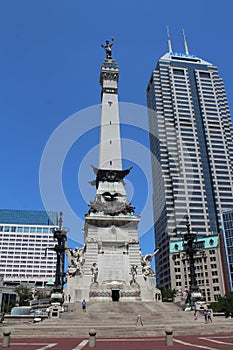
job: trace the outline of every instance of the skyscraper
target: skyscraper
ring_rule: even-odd
[[[168,45],[169,51],[161,57],[152,73],[147,89],[147,102],[149,109],[149,123],[152,158],[154,219],[155,238],[157,246],[160,249],[156,257],[157,285],[175,288],[171,281],[172,269],[169,262],[169,250],[170,238],[179,236],[186,230],[185,215],[189,216],[192,231],[202,235],[222,234],[221,211],[233,207],[233,145],[232,141],[233,131],[224,85],[216,66],[196,56],[189,54],[188,46],[184,35],[184,45],[185,53],[179,53],[173,52],[170,38],[168,35]],[[218,271],[221,275],[222,267],[218,266]],[[223,284],[220,290],[224,291]]]
[[[223,235],[223,239],[225,251],[225,258],[227,278],[227,290],[232,292],[233,290],[233,208],[231,209],[222,211],[222,215]]]

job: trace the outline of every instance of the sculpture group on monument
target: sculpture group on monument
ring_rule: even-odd
[[[124,177],[129,174],[131,169],[122,170],[122,163],[119,112],[118,109],[118,88],[119,70],[116,61],[112,59],[112,46],[114,42],[114,37],[111,44],[108,40],[102,47],[106,50],[106,57],[101,66],[100,81],[102,88],[102,102],[100,128],[101,128],[99,148],[99,164],[98,168],[93,167],[96,179],[90,183],[96,186],[96,192],[95,199],[90,202],[88,211],[85,215],[85,221],[83,230],[84,236],[84,247],[66,250],[69,263],[67,285],[65,293],[71,296],[71,301],[75,302],[84,300],[121,301],[150,301],[155,300],[155,294],[159,292],[155,287],[154,271],[151,266],[151,261],[154,253],[143,256],[139,245],[138,232],[138,227],[140,220],[140,215],[135,215],[133,206],[128,202],[124,182]]]

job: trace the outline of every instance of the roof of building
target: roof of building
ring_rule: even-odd
[[[211,65],[213,64],[211,63],[206,61],[194,55],[190,54],[181,53],[177,52],[167,52],[167,53],[163,55],[160,59],[161,60],[176,61],[180,61],[192,63],[198,64]]]
[[[57,225],[58,220],[58,216],[57,212],[52,211],[46,212],[47,211],[28,210],[24,210],[4,209],[0,209],[0,223],[5,224],[15,224],[36,225],[47,225],[52,226]]]

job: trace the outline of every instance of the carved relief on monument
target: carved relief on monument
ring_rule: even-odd
[[[134,213],[134,207],[127,201],[123,202],[119,202],[113,199],[109,201],[104,198],[104,200],[101,200],[100,197],[96,196],[96,200],[90,202],[90,209],[87,214],[102,212],[101,213],[112,216],[122,214],[126,215],[128,214],[133,215]]]
[[[136,283],[137,275],[137,270],[138,266],[134,264],[132,264],[131,267],[131,272],[130,270],[131,277],[132,277],[130,281],[130,285],[134,284]]]
[[[129,244],[139,244],[139,240],[137,239],[130,239],[129,242]]]
[[[134,215],[134,211],[135,207],[134,207],[126,200],[122,198],[122,194],[114,192],[113,193],[109,192],[105,192],[101,195],[102,194],[97,194],[95,199],[94,201],[90,201],[88,214],[101,212],[101,213],[112,216],[121,214],[128,215]]]
[[[115,234],[116,232],[116,228],[113,224],[110,229],[111,231],[111,233]]]
[[[90,294],[90,298],[97,297],[109,297],[110,299],[111,295],[111,291],[95,290],[91,290],[89,296]]]
[[[127,291],[123,291],[120,293],[121,297],[140,297],[140,290],[125,290]]]
[[[117,81],[118,79],[118,74],[111,72],[104,72],[103,75],[103,79],[106,80],[112,80]]]

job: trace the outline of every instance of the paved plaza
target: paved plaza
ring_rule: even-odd
[[[216,335],[188,336],[174,336],[172,346],[166,346],[166,341],[165,337],[157,337],[129,338],[97,339],[95,349],[98,350],[149,350],[169,350],[167,349],[176,350],[198,350],[202,349],[209,350],[233,350],[233,334]],[[49,349],[54,350],[74,350],[89,349],[89,343],[88,339],[64,338],[20,338],[11,340],[10,349],[17,350],[45,350]],[[1,344],[0,349],[5,349]]]
[[[114,302],[105,303],[101,302],[87,302],[87,312],[82,312],[81,303],[70,304],[67,312],[62,313],[59,318],[48,319],[38,323],[28,322],[23,321],[6,326],[11,330],[11,344],[10,349],[17,350],[80,350],[89,348],[89,330],[94,328],[96,331],[96,349],[107,350],[123,349],[130,350],[156,350],[170,349],[177,350],[201,349],[212,350],[233,350],[233,319],[222,317],[213,317],[213,323],[206,324],[202,315],[199,315],[198,319],[194,321],[193,312],[182,312],[175,304],[169,303],[141,302],[134,303]],[[165,330],[172,327],[173,333],[173,346],[166,346]],[[142,314],[143,322],[143,326],[136,326],[136,318],[138,313]],[[4,349],[1,344],[0,349]]]

